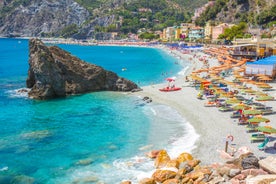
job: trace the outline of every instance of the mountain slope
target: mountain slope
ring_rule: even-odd
[[[193,13],[195,7],[201,6],[209,0],[121,0],[38,0],[2,0],[0,3],[0,36],[44,36],[84,38],[97,38],[98,34],[110,32],[118,32],[122,34],[135,33],[141,28],[155,30],[159,30],[167,26],[172,26],[181,22],[189,21]]]
[[[276,20],[276,0],[216,0],[215,6],[207,8],[205,12],[196,20],[196,23],[202,26],[208,21],[211,20],[217,22],[234,23],[236,24],[242,21],[254,26],[259,25],[266,26],[270,22]]]

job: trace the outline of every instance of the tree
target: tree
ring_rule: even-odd
[[[219,39],[223,39],[230,40],[232,41],[235,38],[243,38],[243,37],[245,34],[245,29],[247,28],[247,24],[244,22],[242,22],[230,28],[226,28],[223,34],[219,35]]]
[[[144,32],[146,33],[141,33],[139,36],[140,39],[144,39],[151,40],[159,38],[159,36],[152,33]]]

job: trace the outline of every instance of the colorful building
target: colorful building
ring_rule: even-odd
[[[226,23],[222,23],[222,24],[212,27],[212,40],[217,40],[219,37],[219,35],[224,33],[225,29],[231,27]]]
[[[204,32],[205,40],[211,40],[212,38],[212,30],[213,30],[211,25],[210,22],[207,22],[205,28],[204,27]]]
[[[189,31],[188,37],[190,40],[191,41],[199,39],[203,39],[204,37],[204,28],[200,27],[196,26],[198,27],[192,27]]]

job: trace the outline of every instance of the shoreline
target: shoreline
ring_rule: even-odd
[[[144,90],[135,93],[136,95],[152,97],[153,102],[169,106],[174,109],[192,125],[199,137],[195,144],[196,148],[192,150],[191,154],[197,158],[200,159],[203,164],[209,164],[226,161],[225,159],[220,157],[220,151],[224,150],[225,146],[225,141],[228,135],[232,135],[234,139],[228,150],[230,150],[230,147],[237,150],[241,147],[245,146],[258,157],[261,158],[274,155],[275,151],[271,150],[266,152],[258,150],[257,146],[261,143],[250,143],[250,133],[246,133],[245,127],[237,124],[238,119],[231,119],[229,115],[233,112],[221,112],[215,107],[203,107],[207,100],[200,100],[196,98],[198,91],[194,88],[189,86],[189,82],[185,82],[184,76],[177,75],[175,82],[174,81],[175,86],[183,88],[179,91],[169,92],[162,92],[158,90],[164,87],[168,84],[164,83],[140,87]],[[189,67],[185,73],[187,77],[193,70],[203,68],[203,63],[197,58],[206,54],[201,51],[197,51],[189,54],[184,54],[177,50],[170,50],[164,46],[161,49],[165,52],[171,53],[172,55],[178,59],[180,64],[183,62],[190,62]],[[208,63],[212,66],[218,65],[218,60],[215,58],[210,58]],[[275,124],[276,115],[266,116],[271,120],[270,124],[275,128]],[[269,101],[265,103],[275,109],[276,107],[275,102]],[[276,141],[274,139],[268,143],[268,146],[272,147]],[[275,96],[276,92],[271,91],[270,93]],[[196,52],[197,57],[191,59]],[[276,84],[271,85],[276,89]]]

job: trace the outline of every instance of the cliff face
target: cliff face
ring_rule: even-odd
[[[69,53],[55,46],[51,47],[48,47],[43,44],[41,40],[35,39],[31,39],[29,45],[29,65],[28,78],[26,82],[28,88],[32,88],[28,96],[35,99],[47,99],[66,96],[72,94],[77,94],[96,91],[129,91],[140,88],[136,84],[126,79],[119,77],[113,72],[107,71],[100,67],[92,64],[87,63],[73,56]]]
[[[256,17],[262,12],[266,10],[268,10],[275,5],[276,5],[276,1],[274,0],[264,0],[260,1],[256,0],[228,0],[226,5],[216,16],[216,21],[220,22],[233,23],[237,24],[241,21],[246,22],[250,24],[254,24],[256,21]]]
[[[29,2],[23,5],[17,6],[12,6],[12,3],[4,5],[7,9],[11,9],[6,13],[2,13],[2,17],[0,19],[0,32],[2,36],[41,36],[58,32],[65,28],[69,25],[74,25],[79,26],[85,22],[89,17],[89,13],[86,9],[82,7],[77,3],[72,0],[55,1],[45,0],[30,0]],[[4,7],[1,11],[3,12]]]

